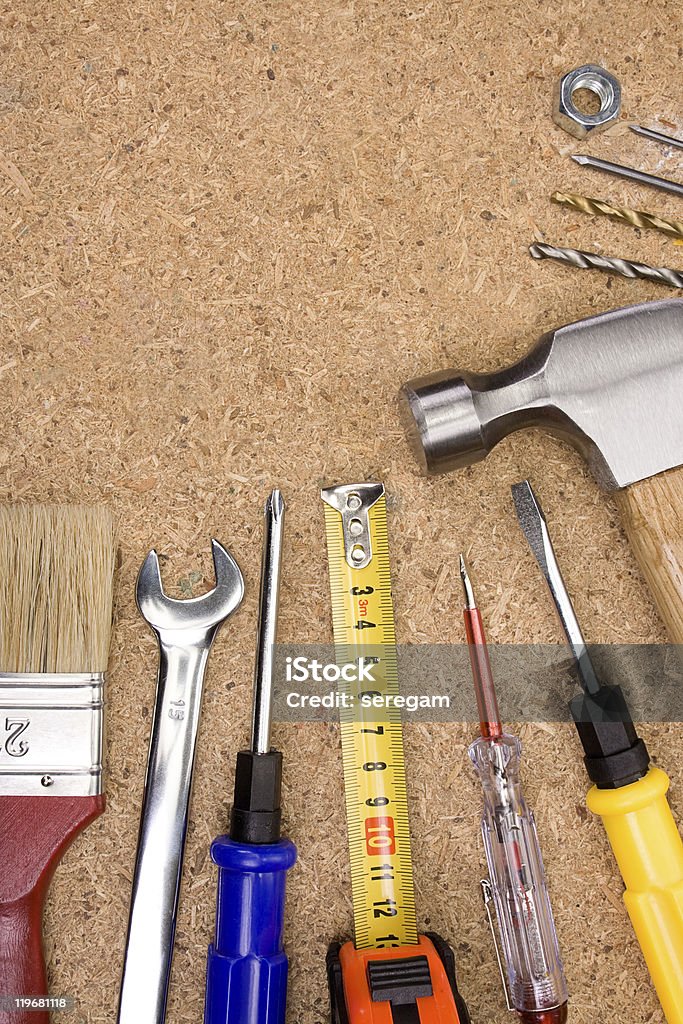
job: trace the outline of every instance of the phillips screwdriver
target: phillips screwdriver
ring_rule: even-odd
[[[670,779],[662,769],[651,765],[647,749],[637,733],[621,687],[601,681],[591,658],[558,565],[542,509],[528,481],[512,487],[518,520],[547,583],[576,666],[581,689],[569,705],[585,753],[584,762],[593,786],[587,796],[587,807],[602,819],[625,885],[624,901],[668,1024],[683,1024],[683,844],[666,797]]]
[[[482,832],[490,878],[481,883],[487,914],[495,942],[490,903],[494,903],[502,948],[502,958],[496,950],[509,1008],[515,1010],[524,1024],[563,1024],[567,1019],[567,990],[533,814],[526,803],[520,780],[521,743],[516,736],[504,732],[500,718],[483,624],[463,555],[460,555],[460,570],[465,596],[464,618],[482,734],[470,745],[469,754],[483,787],[484,805]],[[506,963],[504,975],[501,959]]]
[[[216,838],[211,847],[211,858],[218,867],[218,884],[215,937],[208,954],[204,1024],[285,1024],[288,961],[282,945],[286,873],[296,862],[296,847],[289,839],[280,838],[282,754],[270,746],[273,681],[274,644],[276,640],[283,528],[285,507],[280,492],[274,489],[266,502],[253,703],[252,740],[250,749],[238,752],[230,833]]]

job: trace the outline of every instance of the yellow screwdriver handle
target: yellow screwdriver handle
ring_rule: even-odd
[[[668,1024],[683,1024],[683,844],[666,797],[670,779],[662,769],[651,766],[646,776],[632,784],[612,790],[592,788],[587,795],[587,807],[602,818],[625,885],[624,901]]]

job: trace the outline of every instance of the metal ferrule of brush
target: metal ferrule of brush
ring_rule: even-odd
[[[92,796],[102,794],[103,699],[104,673],[19,673],[0,675],[0,796]]]

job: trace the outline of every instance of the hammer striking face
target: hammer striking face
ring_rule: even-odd
[[[563,326],[543,336],[531,352],[514,365],[494,373],[480,374],[447,370],[408,382],[402,390],[416,453],[427,473],[440,473],[481,461],[504,436],[524,427],[541,426],[569,442],[583,454],[599,484],[606,490],[622,490],[619,500],[628,533],[674,640],[683,643],[683,472],[662,474],[683,464],[683,300],[673,299],[627,307]]]

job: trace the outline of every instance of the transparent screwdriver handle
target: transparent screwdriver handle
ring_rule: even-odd
[[[482,830],[508,983],[510,1003],[525,1021],[546,1021],[550,1024],[559,1024],[566,1019],[567,991],[533,815],[522,794],[519,771],[522,746],[516,737],[505,734],[499,738],[479,738],[469,747],[469,754],[482,784],[484,799]]]

